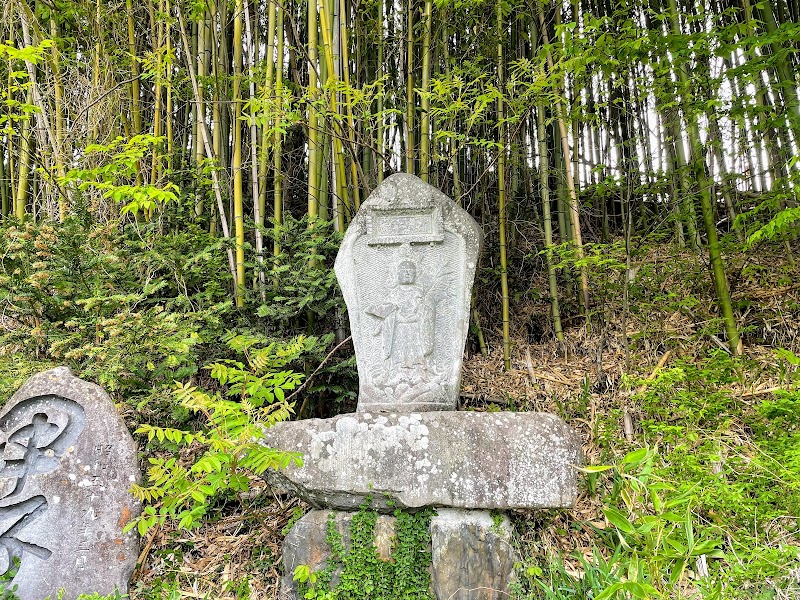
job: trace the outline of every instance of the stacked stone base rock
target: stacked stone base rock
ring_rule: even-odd
[[[497,519],[490,510],[572,507],[577,495],[577,470],[581,460],[580,442],[574,432],[561,419],[546,413],[487,413],[446,411],[442,412],[373,414],[366,412],[278,424],[267,431],[266,445],[303,454],[303,466],[268,472],[266,478],[274,486],[301,497],[316,508],[293,526],[284,544],[284,597],[298,598],[292,574],[296,566],[303,564],[322,570],[331,554],[326,539],[328,515],[333,513],[337,529],[346,533],[355,510],[368,498],[377,511],[391,514],[397,507],[411,511],[436,506],[438,514],[431,520],[431,594],[438,600],[481,600],[507,597],[516,559],[510,542],[511,530],[507,519]],[[394,517],[381,515],[376,530],[376,551],[387,560],[392,543]]]

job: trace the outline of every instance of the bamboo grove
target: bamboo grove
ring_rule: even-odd
[[[330,221],[341,232],[370,191],[393,171],[413,172],[463,204],[486,228],[488,244],[482,260],[500,280],[505,357],[508,365],[511,284],[507,275],[523,244],[540,253],[548,274],[554,331],[561,337],[559,299],[570,293],[588,314],[592,301],[583,255],[584,243],[657,234],[707,255],[730,347],[736,352],[740,344],[728,290],[720,235],[746,240],[787,231],[798,217],[800,114],[798,80],[799,0],[587,0],[490,2],[478,0],[191,0],[9,0],[3,4],[0,53],[0,194],[3,218],[64,220],[80,203],[101,219],[121,218],[176,228],[189,219],[226,239],[232,294],[240,307],[272,284],[259,266],[267,255],[282,253],[280,231],[285,215]],[[570,287],[556,273],[554,251],[566,244],[575,254]]]

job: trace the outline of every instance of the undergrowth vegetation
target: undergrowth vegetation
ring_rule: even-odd
[[[453,199],[477,220],[485,233],[462,376],[462,410],[537,410],[557,413],[581,435],[586,459],[576,508],[514,513],[519,564],[513,593],[516,600],[617,599],[796,600],[800,595],[800,271],[796,262],[800,217],[800,0],[532,1],[150,1],[5,0],[0,12],[0,398],[9,397],[32,373],[61,364],[110,391],[138,444],[145,480],[133,490],[147,505],[135,526],[145,537],[130,596],[142,600],[194,598],[277,599],[283,532],[306,508],[296,500],[269,491],[257,474],[299,458],[260,446],[262,429],[292,418],[328,417],[355,408],[357,376],[346,311],[331,268],[342,234],[370,192],[396,171],[416,174]],[[368,539],[373,517],[362,511],[356,521],[356,548],[330,534],[343,584],[330,587],[323,573],[301,572],[310,598],[424,598],[424,580],[400,584],[402,563],[423,578],[424,517],[412,519],[414,548],[397,539],[394,562],[378,562]]]
[[[263,342],[291,340],[298,335],[311,333],[292,360],[302,373],[306,360],[319,362],[332,344],[331,321],[322,319],[343,306],[330,266],[338,242],[328,223],[288,220],[280,231],[283,253],[263,262],[265,278],[273,283],[263,300],[253,294],[245,311],[234,307],[224,276],[225,256],[219,239],[199,229],[165,231],[163,224],[96,220],[86,211],[59,224],[6,221],[2,229],[0,297],[4,307],[0,339],[5,353],[25,358],[19,369],[32,362],[69,364],[76,372],[121,395],[144,421],[173,420],[189,413],[168,399],[175,382],[204,378],[202,367],[221,359],[235,358],[245,350],[225,343],[236,334],[260,335]],[[347,401],[349,390],[339,387],[337,396],[323,398],[336,406]],[[296,268],[313,260],[314,268]],[[352,369],[346,362],[341,368]]]
[[[735,298],[742,313],[750,315],[742,328],[749,345],[744,357],[733,356],[722,341],[720,320],[707,307],[701,263],[696,273],[684,257],[679,268],[666,262],[658,251],[642,251],[627,290],[630,312],[609,298],[620,293],[620,278],[611,272],[600,291],[609,294],[606,316],[594,335],[615,337],[623,326],[630,332],[628,345],[601,342],[596,352],[606,352],[602,365],[587,356],[579,392],[550,404],[589,437],[586,448],[590,465],[584,468],[585,495],[579,502],[579,518],[559,515],[532,534],[529,523],[522,521],[520,580],[516,585],[517,598],[551,600],[576,597],[615,598],[794,599],[800,594],[800,384],[797,333],[800,329],[793,283],[798,275],[792,262],[767,265],[751,257],[740,264]],[[603,269],[615,269],[614,251],[610,246]],[[636,367],[636,361],[649,356],[656,367]],[[589,349],[585,343],[563,349],[581,354]],[[555,529],[556,536],[542,535],[541,529]],[[582,360],[577,355],[566,363],[571,366]],[[552,546],[543,552],[543,540]]]
[[[464,386],[482,393],[465,396],[466,410],[549,410],[558,413],[583,435],[587,460],[577,510],[514,514],[519,562],[512,595],[521,600],[660,598],[784,600],[800,594],[800,355],[796,266],[744,253],[731,258],[733,299],[742,322],[745,356],[731,356],[713,301],[705,265],[695,255],[643,240],[626,252],[624,243],[588,244],[581,260],[565,245],[554,250],[559,278],[567,288],[577,284],[576,262],[587,268],[596,304],[588,317],[580,316],[577,297],[564,297],[565,342],[557,342],[545,317],[547,300],[535,253],[528,253],[510,282],[519,293],[512,370],[502,373],[494,288],[484,280],[475,301],[490,348],[486,357],[475,351],[465,363]],[[8,223],[2,227],[0,392],[7,397],[33,372],[61,364],[110,390],[141,447],[145,481],[133,491],[146,502],[145,512],[135,524],[150,544],[131,594],[138,599],[178,598],[192,580],[180,570],[200,559],[201,539],[229,539],[227,518],[237,518],[247,551],[203,558],[208,573],[227,573],[224,585],[207,583],[207,594],[234,598],[273,597],[278,589],[255,581],[278,581],[281,529],[304,508],[264,492],[257,473],[300,458],[259,446],[262,428],[289,418],[330,415],[352,409],[357,381],[348,345],[333,352],[344,311],[330,266],[339,238],[325,223],[287,219],[281,229],[281,255],[264,260],[264,296],[251,292],[243,309],[234,307],[226,278],[225,252],[218,239],[197,228],[171,231],[158,222],[96,221],[85,212],[60,223]],[[327,538],[335,558],[323,572],[296,571],[308,599],[426,598],[427,515],[398,515],[398,535],[391,561],[380,561],[371,542],[376,515],[363,508],[356,517],[347,545],[332,527]]]

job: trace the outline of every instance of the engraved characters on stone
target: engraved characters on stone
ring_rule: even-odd
[[[20,600],[40,600],[47,597],[76,600],[81,594],[107,596],[117,589],[125,595],[138,554],[138,536],[135,530],[125,530],[127,525],[140,514],[141,506],[130,493],[130,486],[140,481],[136,447],[111,398],[98,386],[73,376],[67,367],[59,367],[32,376],[0,409],[0,570]]]
[[[41,495],[27,496],[25,486],[27,479],[34,474],[47,473],[56,469],[62,456],[75,442],[85,426],[84,410],[80,405],[70,400],[55,396],[48,396],[29,399],[17,405],[5,416],[0,425],[0,517],[0,575],[5,574],[23,560],[26,552],[43,559],[49,558],[52,553],[50,549],[19,539],[21,533],[48,510],[48,501]]]

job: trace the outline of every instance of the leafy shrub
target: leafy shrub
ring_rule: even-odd
[[[202,285],[216,261],[208,260],[208,236],[196,231],[192,237],[159,235],[151,229],[137,230],[129,226],[120,237],[117,222],[95,225],[75,216],[62,225],[28,223],[4,227],[0,279],[0,302],[6,306],[6,326],[0,333],[1,345],[20,354],[69,364],[76,372],[111,389],[129,392],[148,388],[155,383],[166,383],[195,374],[201,342],[220,334],[222,319],[232,310],[221,287],[215,295]],[[168,260],[182,254],[184,260]]]
[[[98,382],[128,405],[127,420],[137,422],[153,453],[148,482],[137,493],[150,503],[138,524],[141,530],[175,517],[182,527],[199,525],[211,505],[247,488],[247,472],[257,473],[270,466],[284,466],[292,457],[257,445],[262,428],[290,416],[294,406],[287,396],[326,356],[334,334],[298,335],[302,332],[333,329],[331,314],[341,301],[329,266],[338,238],[324,223],[309,229],[307,221],[288,220],[282,231],[285,254],[265,262],[268,271],[269,291],[258,318],[255,291],[243,310],[233,307],[223,241],[191,224],[183,224],[178,234],[159,222],[99,221],[86,210],[79,210],[63,223],[15,223],[11,218],[0,224],[0,303],[4,319],[0,325],[0,354],[14,356],[13,367],[0,378],[0,384],[10,389],[35,370],[66,363],[78,376]],[[325,364],[304,392],[322,405],[354,395],[353,361]],[[338,388],[332,392],[326,385],[336,377]],[[166,448],[175,456],[163,457],[156,454]],[[294,297],[280,296],[278,289],[287,289]]]
[[[159,223],[137,224],[118,221],[98,222],[85,210],[69,217],[65,223],[15,223],[11,219],[0,226],[0,305],[4,306],[0,343],[3,352],[44,364],[66,363],[80,376],[91,379],[137,404],[162,394],[154,391],[198,374],[198,365],[231,355],[224,342],[227,332],[272,331],[287,337],[312,330],[331,331],[336,324],[332,317],[342,305],[330,264],[338,242],[337,235],[322,221],[310,229],[307,222],[288,219],[282,230],[284,254],[264,262],[268,283],[280,281],[281,285],[267,285],[267,302],[255,305],[257,294],[252,291],[246,309],[237,311],[230,300],[230,283],[222,240],[196,227],[184,224],[180,232],[163,231]],[[325,396],[324,375],[341,374],[340,381],[351,383],[333,393],[342,398],[352,395],[354,365],[327,364],[311,391]],[[310,365],[322,360],[332,336],[318,336],[319,346],[305,355]],[[153,407],[165,416],[173,416],[171,406]]]
[[[315,219],[311,221],[306,216],[299,220],[287,215],[284,222],[278,230],[277,235],[281,252],[264,260],[265,277],[268,284],[265,291],[265,301],[260,303],[257,310],[258,316],[287,325],[290,319],[314,320],[327,319],[337,310],[343,310],[344,306],[332,267],[332,261],[340,242],[340,235],[333,230],[331,222]],[[273,229],[264,229],[265,235],[275,240],[277,232]]]
[[[214,499],[248,491],[249,485],[248,472],[259,475],[269,468],[283,468],[293,461],[300,465],[299,455],[268,448],[260,443],[265,428],[290,417],[293,405],[287,400],[286,392],[296,389],[304,376],[286,368],[316,344],[317,339],[301,337],[288,344],[270,343],[262,348],[259,337],[237,335],[228,338],[228,346],[246,357],[247,364],[232,360],[220,361],[209,366],[211,377],[224,387],[224,395],[218,391],[211,393],[191,385],[175,384],[175,399],[192,412],[203,415],[207,423],[203,431],[195,431],[142,425],[136,432],[146,436],[149,442],[170,443],[176,450],[188,449],[193,457],[190,467],[177,457],[150,457],[146,486],[134,486],[133,491],[138,498],[149,503],[136,523],[140,533],[169,518],[177,518],[179,527],[188,528],[200,526]]]

